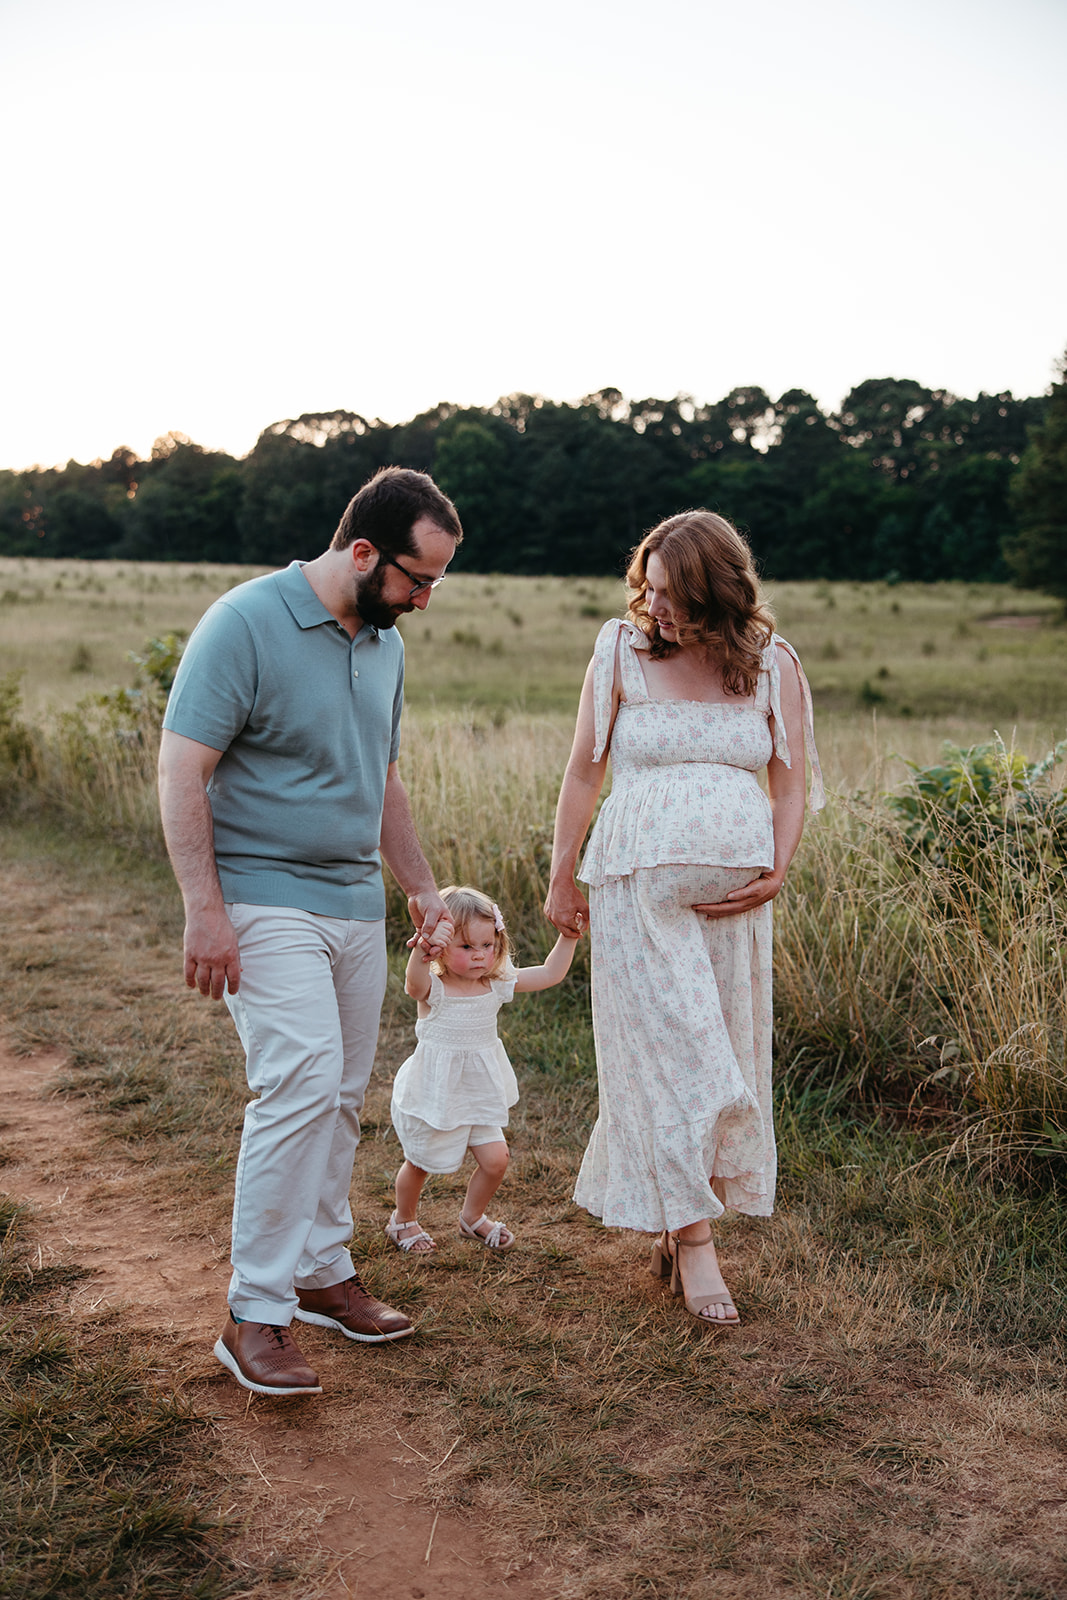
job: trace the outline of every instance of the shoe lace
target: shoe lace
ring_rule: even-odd
[[[260,1332],[266,1337],[274,1342],[278,1350],[284,1350],[293,1343],[289,1328],[277,1325],[260,1325]]]

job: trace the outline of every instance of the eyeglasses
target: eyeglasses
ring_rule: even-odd
[[[409,599],[426,592],[435,589],[444,581],[447,574],[443,574],[439,577],[418,579],[394,558],[380,551],[381,561],[394,567],[404,575],[412,585],[409,595]]]

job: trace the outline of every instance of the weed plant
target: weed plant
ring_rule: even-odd
[[[894,797],[902,806],[839,801],[809,833],[776,912],[775,1008],[779,1059],[795,1072],[848,1093],[855,1103],[941,1132],[945,1159],[962,1155],[982,1168],[1035,1181],[1058,1181],[1067,1169],[1067,994],[1065,990],[1063,865],[1044,833],[1020,870],[1020,832],[1007,817],[999,834],[985,831],[979,849],[969,823],[924,802],[923,839],[936,827],[938,846],[931,854],[916,846],[913,795]]]

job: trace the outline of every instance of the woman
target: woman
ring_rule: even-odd
[[[771,902],[781,887],[804,826],[804,747],[812,763],[812,808],[824,803],[813,733],[810,692],[794,651],[773,633],[773,616],[762,601],[748,546],[726,520],[700,509],[681,513],[658,525],[635,550],[627,573],[629,616],[602,629],[582,690],[574,743],[560,794],[546,914],[559,931],[576,932],[579,916],[591,920],[593,1009],[601,1108],[579,1174],[574,1199],[609,1225],[662,1233],[651,1263],[706,1326],[736,1324],[740,1319],[719,1270],[710,1222],[728,1207],[757,1216],[773,1211],[775,1161],[771,1103]],[[580,875],[590,887],[589,905],[575,883],[578,854],[603,784],[610,753],[614,781],[586,851]],[[769,801],[755,775],[766,767]]]

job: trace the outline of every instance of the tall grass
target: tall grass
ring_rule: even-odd
[[[1041,1176],[1062,1173],[1067,1152],[1067,993],[1064,986],[1064,908],[1061,867],[1043,861],[1030,878],[998,873],[979,895],[967,873],[909,855],[900,828],[887,810],[838,801],[824,821],[811,828],[776,913],[775,995],[779,1061],[790,1074],[825,1084],[843,1080],[861,1102],[944,1132],[944,1154],[964,1154],[991,1169]]]
[[[440,882],[470,883],[490,889],[504,911],[512,934],[538,942],[546,926],[539,912],[547,892],[556,797],[569,746],[569,731],[559,719],[514,717],[497,722],[474,713],[448,713],[438,718],[421,718],[408,724],[402,765],[424,848]],[[390,911],[404,923],[407,919],[406,904],[394,885],[390,895]]]
[[[11,677],[0,682],[0,807],[46,813],[75,827],[158,853],[163,847],[155,788],[160,726],[160,705],[148,695],[135,696],[124,691],[108,696],[87,697],[76,709],[62,712],[47,725],[33,724],[23,718],[17,682]]]
[[[985,837],[978,856],[964,817],[939,814],[940,854],[915,849],[915,826],[885,802],[885,753],[873,721],[851,719],[852,778],[822,818],[812,821],[777,910],[776,1007],[778,1061],[789,1081],[839,1087],[851,1102],[939,1132],[941,1149],[1012,1172],[1059,1173],[1067,1145],[1062,860],[1044,847],[1021,863],[1016,824],[1004,809],[1001,838]],[[446,621],[459,641],[444,647],[416,634],[408,652],[415,672],[427,671],[426,650],[439,661],[438,687],[464,685],[470,672],[487,692],[480,704],[432,706],[416,694],[405,724],[403,770],[423,844],[440,881],[473,882],[492,891],[525,959],[536,958],[551,936],[540,912],[547,887],[553,811],[572,729],[569,713],[522,711],[502,698],[507,658],[486,650],[473,668],[468,634],[486,638],[504,624],[525,651],[535,634],[542,654],[551,611],[542,604],[545,589],[555,604],[567,590],[556,580],[471,580],[468,610],[458,580],[435,619]],[[92,696],[42,722],[24,717],[12,679],[0,691],[0,799],[162,855],[154,786],[161,696],[150,651],[135,689]],[[795,610],[800,635],[829,614],[836,628],[886,609],[891,623],[913,609],[930,625],[941,597],[839,585],[840,595],[792,586],[780,599]],[[588,1063],[588,1016],[581,1008],[563,1006],[573,1042],[554,1041],[556,1056]],[[388,881],[388,913],[393,944],[401,946],[408,927],[404,896]],[[834,672],[857,641],[821,653]],[[606,584],[585,607],[602,614],[610,598]],[[991,607],[991,595],[976,591],[971,608]],[[520,612],[516,586],[525,582],[528,606]],[[1013,648],[1035,632],[1015,629]],[[587,953],[584,946],[577,973],[581,985]],[[581,623],[593,634],[600,614]],[[894,656],[892,678],[905,673]]]

